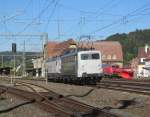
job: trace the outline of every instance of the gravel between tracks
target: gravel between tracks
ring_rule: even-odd
[[[13,95],[9,94],[6,93],[6,94],[0,96],[0,117],[53,117],[53,116],[49,114],[51,113],[48,113],[38,108],[37,108],[31,104],[25,105],[15,109],[11,111],[5,113],[1,113],[1,110],[5,110],[6,109],[22,103],[26,102],[26,100],[23,100],[18,98]]]
[[[141,95],[137,94],[124,92],[111,90],[105,89],[93,89],[95,90],[88,95],[89,96],[81,97],[70,97],[81,102],[97,107],[102,108],[106,107],[116,108],[120,106],[122,101],[120,100],[130,100],[128,101],[134,100],[134,103],[132,103],[124,109],[111,109],[110,111],[121,115],[124,117],[149,117],[150,105],[150,97],[145,95]],[[65,84],[59,83],[53,83],[49,82],[46,86],[45,82],[39,81],[35,81],[34,83],[40,85],[41,85],[54,91],[60,94],[67,95],[80,95],[84,94],[89,91],[93,87],[82,86],[78,86]],[[26,82],[31,82],[33,83],[33,81],[28,81]]]
[[[111,109],[111,111],[124,116],[125,117],[149,117],[150,105],[150,97],[145,95],[141,95],[133,93],[129,93],[125,92],[111,90],[105,89],[93,89],[95,90],[88,95],[89,96],[81,97],[70,97],[81,102],[97,107],[101,108],[108,107],[116,108],[120,106],[122,101],[120,100],[127,100],[131,101],[134,100],[134,102],[130,104],[132,105],[127,106],[127,108],[123,109]],[[49,82],[46,86],[45,82],[37,81],[34,83],[41,85],[42,85],[58,93],[65,95],[80,95],[84,94],[89,91],[93,87],[82,86],[78,86],[65,84],[59,83],[53,83]],[[30,82],[34,82],[32,81],[27,81]]]

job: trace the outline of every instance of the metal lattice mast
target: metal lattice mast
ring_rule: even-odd
[[[23,48],[23,52],[22,61],[23,59],[22,68],[22,76],[25,77],[26,75],[26,64],[25,59],[26,61],[25,52],[25,41],[24,39]]]

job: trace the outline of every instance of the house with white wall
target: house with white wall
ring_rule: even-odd
[[[36,73],[35,74],[36,77],[45,77],[45,71],[44,73],[45,70],[43,57],[39,57],[41,58],[32,59],[33,66],[33,70],[34,69]]]
[[[149,45],[145,45],[145,47],[143,47],[139,48],[138,52],[138,56],[139,62],[137,66],[137,77],[150,77],[150,46]]]

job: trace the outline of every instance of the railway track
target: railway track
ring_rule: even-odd
[[[91,106],[74,100],[63,96],[63,95],[58,94],[42,86],[41,86],[34,84],[21,81],[16,81],[15,87],[11,87],[5,86],[0,85],[0,92],[4,92],[5,91],[12,94],[27,100],[35,102],[33,103],[38,106],[42,109],[48,112],[52,113],[53,116],[62,117],[119,117],[121,116],[111,113],[107,110],[96,108]],[[17,86],[24,86],[30,89],[30,91],[18,89]],[[39,91],[40,88],[43,91]]]
[[[112,80],[103,80],[100,82],[96,84],[98,85],[91,85],[89,86],[100,88],[102,88],[114,90],[118,90],[128,92],[141,94],[146,95],[150,95],[150,83],[149,79],[146,83],[145,79],[144,81],[140,80],[131,80],[131,81],[119,79],[116,79]]]
[[[141,94],[146,95],[150,95],[150,80],[132,80],[116,79],[109,79],[105,80],[100,80],[102,81],[98,83],[95,85],[87,85],[91,87],[102,88],[114,90],[118,90],[128,92]],[[44,81],[42,80],[35,80],[33,81]],[[19,81],[23,81],[18,79],[17,79]],[[33,80],[33,79],[30,79],[32,82]],[[25,83],[27,83],[26,81]]]
[[[142,82],[137,81],[133,81],[119,80],[102,80],[99,84],[98,82],[96,86],[93,87],[102,88],[114,90],[118,90],[128,92],[136,93],[146,95],[150,95],[150,82],[147,82],[143,81],[145,82],[140,81]]]
[[[121,115],[117,115],[112,113],[106,109],[107,110],[102,109],[98,109],[82,103],[76,101],[58,94],[44,87],[36,85],[35,83],[33,84],[25,81],[17,80],[16,82],[21,85],[26,85],[27,87],[29,86],[33,93],[37,93],[41,97],[42,103],[44,102],[47,104],[51,104],[49,105],[53,106],[53,110],[49,111],[51,112],[58,115],[62,117],[97,117],[114,117],[118,116],[119,117]],[[116,90],[133,93],[136,93],[144,95],[150,95],[150,82],[141,81],[136,81],[118,80],[103,80],[100,82],[96,84],[98,85],[92,85],[92,87],[109,89],[112,90]],[[37,88],[34,87],[37,87],[43,89],[43,92],[33,91]],[[44,106],[44,109],[50,108],[52,107],[48,107]],[[31,89],[34,88],[34,90]]]

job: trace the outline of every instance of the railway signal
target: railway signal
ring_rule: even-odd
[[[15,47],[17,47],[16,43],[12,43],[12,53],[15,54],[16,54],[17,48]]]

